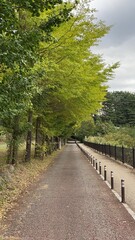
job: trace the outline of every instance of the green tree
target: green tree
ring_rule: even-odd
[[[0,17],[1,21],[0,38],[0,54],[1,58],[0,67],[1,74],[0,75],[0,118],[2,123],[11,135],[10,148],[10,158],[9,162],[16,163],[16,154],[13,152],[17,152],[18,141],[20,137],[21,131],[19,130],[20,126],[20,120],[22,115],[32,111],[32,99],[39,88],[37,84],[37,76],[41,73],[31,75],[33,69],[36,62],[40,60],[39,49],[41,42],[52,41],[51,34],[53,27],[59,26],[63,21],[67,21],[70,16],[70,13],[73,8],[73,4],[67,4],[59,0],[46,2],[42,1],[8,1],[2,0],[1,9],[1,15]],[[41,17],[41,12],[45,11],[45,13]]]
[[[108,66],[104,63],[101,56],[93,54],[90,48],[95,44],[97,44],[99,39],[110,30],[102,22],[94,23],[93,13],[87,4],[82,2],[73,10],[76,4],[63,2],[59,0],[53,1],[21,1],[11,0],[13,1],[2,0],[2,10],[0,19],[2,20],[1,29],[0,51],[1,59],[0,68],[1,72],[0,77],[0,119],[10,136],[9,159],[9,163],[16,163],[18,143],[22,135],[26,134],[28,129],[25,160],[30,160],[32,130],[35,129],[36,133],[36,150],[44,148],[45,143],[50,144],[53,137],[65,137],[74,130],[77,125],[86,120],[99,109],[106,93],[106,81],[112,77],[113,71],[118,65]],[[28,120],[26,122],[26,116],[28,116]]]
[[[134,93],[118,91],[114,91],[116,92],[108,92],[106,100],[103,105],[104,106],[102,112],[102,119],[107,121],[110,120],[117,126],[123,125],[128,124],[126,125],[134,126],[135,122],[135,95]]]
[[[82,122],[80,127],[79,127],[75,130],[74,137],[79,140],[82,141],[86,138],[84,137],[89,137],[90,135],[94,135],[95,131],[95,127],[93,119],[91,117],[91,120]]]
[[[101,56],[92,54],[91,49],[90,49],[109,29],[102,23],[94,24],[92,16],[87,16],[87,12],[82,9],[73,17],[67,22],[64,22],[59,28],[55,28],[53,32],[53,38],[56,40],[50,44],[42,44],[40,51],[43,60],[42,63],[43,67],[46,71],[45,77],[39,80],[43,90],[35,96],[34,101],[35,110],[40,117],[41,127],[44,121],[46,127],[52,130],[53,134],[65,137],[70,131],[70,135],[73,132],[75,127],[83,121],[89,119],[91,114],[95,113],[101,107],[101,103],[106,93],[106,90],[105,82],[112,77],[113,71],[118,64],[106,67],[102,60]]]

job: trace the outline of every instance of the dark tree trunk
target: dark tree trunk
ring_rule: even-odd
[[[37,117],[36,122],[36,127],[35,142],[35,158],[40,157],[41,145],[42,143],[41,138],[42,140],[41,136],[41,132],[40,128],[41,124],[41,118],[39,117]]]
[[[52,150],[51,149],[51,145],[50,140],[47,134],[45,137],[45,139],[47,146],[47,150],[46,154],[49,155],[51,154]]]
[[[59,149],[59,138],[57,137],[55,137],[55,146],[56,150]]]
[[[13,150],[12,155],[12,162],[10,163],[15,164],[17,163],[18,152],[18,148],[19,142],[18,144],[19,136],[19,118],[20,117],[16,116],[14,121],[13,134],[12,139],[13,143],[13,147],[12,152]]]
[[[12,135],[10,134],[8,134],[7,137],[8,144],[7,145],[8,150],[7,151],[7,164],[11,164],[12,154],[13,151],[12,150],[13,145],[12,144]]]
[[[30,128],[27,133],[26,146],[25,161],[25,162],[29,162],[31,159],[31,151],[32,137],[32,132],[31,128]],[[32,125],[32,112],[31,109],[28,113],[28,121],[29,125],[33,126]]]
[[[52,152],[55,151],[55,146],[54,137],[51,137],[51,142],[52,148]]]
[[[19,116],[15,116],[14,119],[12,126],[12,134],[8,137],[9,139],[8,138],[9,143],[8,146],[7,161],[8,164],[17,164],[18,150],[19,141],[18,143],[19,138]]]

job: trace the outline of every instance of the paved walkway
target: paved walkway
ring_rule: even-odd
[[[135,212],[135,169],[128,167],[125,165],[106,156],[101,154],[94,150],[89,147],[88,147],[83,144],[79,144],[81,148],[83,148],[86,152],[91,154],[96,160],[97,158],[98,166],[100,161],[101,163],[102,175],[104,175],[104,166],[108,167],[107,168],[107,180],[110,184],[111,177],[110,179],[110,172],[113,171],[114,179],[114,189],[120,196],[121,194],[121,179],[124,179],[125,181],[125,194],[126,202],[133,211]]]
[[[30,188],[28,194],[25,194],[18,202],[18,206],[9,213],[6,221],[2,224],[6,224],[6,228],[1,233],[4,239],[39,240],[124,240],[135,240],[135,222],[123,206],[114,195],[92,166],[88,162],[86,158],[80,150],[75,144],[67,144],[63,150],[57,157],[54,162],[42,176],[38,182]]]

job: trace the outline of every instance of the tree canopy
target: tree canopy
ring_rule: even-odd
[[[36,131],[36,146],[41,145],[51,137],[66,137],[72,134],[72,131],[83,121],[85,121],[101,107],[101,103],[105,97],[107,88],[106,82],[113,77],[113,72],[117,65],[107,66],[100,55],[93,54],[91,48],[94,45],[98,43],[99,39],[108,33],[109,29],[101,21],[96,23],[94,22],[93,12],[85,1],[77,2],[68,2],[59,0],[51,1],[32,1],[2,0],[0,33],[0,54],[1,58],[0,67],[0,115],[1,123],[4,127],[6,132],[10,135],[10,141],[11,149],[17,148],[19,140],[22,136],[26,136],[27,130],[29,134],[29,143],[31,136],[31,131]],[[39,135],[42,136],[42,141],[39,141]],[[14,158],[14,152],[11,157]]]

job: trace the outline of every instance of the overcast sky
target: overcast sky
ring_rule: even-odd
[[[135,92],[135,0],[93,0],[90,5],[99,11],[94,15],[99,19],[105,21],[106,25],[113,25],[108,35],[104,37],[98,47],[94,48],[94,52],[103,54],[103,57],[107,63],[113,63],[119,61],[120,65],[119,69],[115,70],[115,76],[113,80],[109,81],[108,85],[110,91],[130,91]]]

